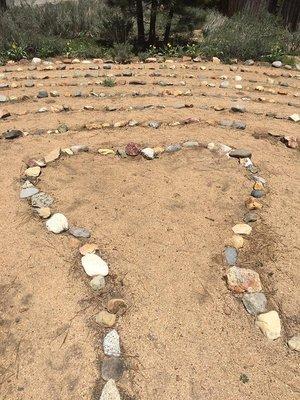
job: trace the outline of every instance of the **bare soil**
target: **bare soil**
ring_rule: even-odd
[[[58,400],[99,399],[104,382],[101,378],[102,339],[107,331],[94,322],[94,317],[114,294],[122,295],[130,307],[117,323],[127,370],[118,384],[124,400],[164,400],[237,399],[242,400],[299,399],[299,355],[289,349],[285,342],[300,330],[299,261],[299,152],[270,137],[267,132],[299,137],[299,126],[291,120],[266,117],[267,112],[290,115],[299,111],[299,82],[296,71],[290,71],[291,77],[286,77],[286,71],[256,66],[248,68],[248,72],[230,71],[228,65],[216,66],[206,62],[207,71],[200,70],[198,64],[176,62],[174,71],[168,64],[161,70],[161,64],[114,66],[109,74],[120,74],[126,69],[142,76],[116,77],[117,86],[108,89],[95,83],[103,78],[74,78],[74,69],[89,72],[88,65],[68,65],[66,71],[29,71],[22,65],[23,71],[4,72],[9,82],[25,83],[19,78],[34,75],[35,88],[4,89],[1,93],[8,96],[25,94],[35,96],[42,89],[59,91],[61,97],[2,104],[13,116],[0,121],[0,133],[15,127],[32,133],[37,129],[54,129],[63,122],[71,127],[95,121],[114,122],[125,120],[173,122],[192,117],[201,118],[201,123],[172,127],[163,125],[158,129],[140,127],[77,131],[70,129],[67,133],[31,135],[12,141],[0,140],[1,168],[1,287],[0,400]],[[105,291],[99,295],[92,292],[80,265],[78,250],[80,241],[66,234],[54,235],[48,232],[26,202],[19,199],[19,178],[28,157],[43,155],[56,148],[85,143],[94,149],[124,147],[130,140],[145,146],[157,146],[186,141],[195,139],[204,144],[218,141],[234,147],[251,149],[255,163],[268,183],[268,191],[259,220],[253,226],[253,233],[240,253],[238,265],[255,269],[261,276],[269,307],[278,311],[282,322],[282,337],[274,342],[268,341],[254,325],[254,318],[246,313],[240,300],[229,292],[224,281],[225,268],[222,252],[233,225],[241,221],[245,212],[244,203],[253,185],[237,161],[217,157],[202,146],[194,150],[186,150],[150,161],[140,158],[122,159],[90,153],[59,160],[44,170],[39,187],[55,198],[53,210],[63,212],[73,225],[86,227],[92,231],[91,241],[99,245],[101,255],[110,264],[110,274]],[[222,128],[217,124],[221,119],[240,120],[248,124],[244,131]],[[92,91],[117,95],[113,97],[70,97],[77,89],[88,95]],[[236,99],[247,108],[245,114],[233,114],[230,110]],[[68,105],[73,111],[59,113],[51,112],[51,106]],[[232,84],[227,90],[219,88],[221,75],[226,75]],[[243,92],[234,89],[234,75],[242,75]],[[256,92],[257,84],[273,89],[274,93]],[[146,86],[131,86],[129,82],[134,79],[145,80]],[[178,96],[167,93],[190,90],[193,96]],[[200,78],[216,84],[215,89],[200,85]],[[142,111],[128,108],[139,105],[157,106]],[[176,86],[160,87],[158,81],[172,81]],[[273,84],[268,83],[266,73],[277,74]],[[111,112],[105,111],[106,105],[124,109]],[[164,77],[150,77],[153,70],[161,72]],[[181,104],[193,104],[193,108],[176,108]],[[93,105],[97,110],[83,110],[84,105]],[[36,113],[42,106],[50,110],[45,113]],[[215,111],[212,106],[224,106],[224,111]],[[241,379],[242,373],[250,379],[245,384]],[[137,91],[146,95],[138,97],[130,95]],[[259,96],[275,102],[260,102]],[[100,64],[99,75],[107,73]],[[288,82],[288,87],[280,87],[280,82]],[[187,81],[185,86],[177,84],[183,80]]]

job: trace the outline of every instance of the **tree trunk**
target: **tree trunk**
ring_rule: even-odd
[[[273,14],[277,14],[278,8],[278,0],[269,0],[268,9],[269,12]]]
[[[284,22],[287,27],[293,31],[299,30],[300,26],[300,7],[299,0],[284,0],[281,10],[281,14],[283,18]]]
[[[143,5],[142,0],[136,0],[136,15],[138,34],[138,44],[142,47],[144,47],[145,43],[145,33],[144,24]]]
[[[234,14],[243,10],[248,10],[254,14],[258,14],[263,11],[261,9],[266,8],[267,4],[267,0],[228,0],[228,10],[227,15],[230,16],[234,15]]]
[[[0,0],[0,9],[1,11],[5,11],[7,9],[7,5],[6,0]]]
[[[149,37],[148,41],[150,45],[151,45],[155,44],[156,40],[156,19],[157,15],[158,1],[156,0],[152,0],[151,7],[150,22]]]
[[[169,11],[168,17],[165,29],[164,38],[164,44],[167,44],[169,41],[171,28],[173,16],[174,14],[174,7],[172,4],[171,7]]]

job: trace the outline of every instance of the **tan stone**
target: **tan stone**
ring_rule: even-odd
[[[238,249],[242,248],[244,244],[244,240],[242,236],[238,235],[233,235],[232,237],[227,240],[225,244],[228,246],[234,247],[234,248]]]
[[[104,310],[100,312],[95,316],[95,321],[99,324],[111,327],[115,324],[116,320],[116,315],[114,314],[112,314]]]
[[[252,230],[252,227],[250,225],[242,223],[243,224],[236,224],[232,229],[235,234],[244,235],[250,235]]]
[[[155,155],[157,155],[162,154],[165,150],[163,147],[155,147],[153,148]]]
[[[46,219],[50,217],[51,213],[51,209],[48,207],[41,207],[43,208],[38,208],[37,211],[38,214],[41,218]]]
[[[61,150],[62,149],[58,148],[53,150],[45,156],[44,159],[47,164],[52,162],[58,159],[60,155]]]
[[[26,169],[25,171],[25,175],[29,177],[37,177],[39,176],[41,172],[41,168],[38,166],[34,166],[36,167],[31,167]]]
[[[254,183],[253,188],[255,190],[264,190],[264,187],[262,183],[257,181],[257,182]]]
[[[260,209],[262,208],[262,204],[254,198],[253,197],[249,197],[245,202],[245,205],[247,209],[251,210]]]
[[[98,250],[98,245],[97,245],[93,243],[87,243],[85,244],[79,248],[79,252],[83,255],[94,253]]]
[[[274,340],[280,337],[281,333],[281,324],[279,316],[277,312],[273,310],[263,314],[258,315],[256,320],[256,324],[267,338],[271,340]]]
[[[126,302],[123,299],[119,298],[113,298],[115,299],[110,299],[107,304],[107,308],[109,312],[116,314],[117,312],[121,310],[124,311],[127,306]]]
[[[102,155],[115,155],[115,151],[111,149],[107,149],[102,148],[98,149],[98,153]]]

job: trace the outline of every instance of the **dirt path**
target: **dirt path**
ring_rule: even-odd
[[[60,96],[50,104],[45,100],[3,104],[13,115],[9,119],[0,121],[1,131],[11,128],[32,129],[57,127],[58,123],[81,124],[96,119],[104,121],[141,120],[175,121],[195,116],[216,121],[214,125],[195,124],[155,129],[139,127],[47,134],[0,142],[2,166],[1,239],[0,255],[2,263],[1,298],[1,398],[9,400],[50,399],[99,399],[103,383],[99,369],[103,358],[101,341],[107,331],[94,322],[94,315],[103,309],[115,290],[120,290],[129,306],[127,313],[118,319],[117,325],[127,370],[118,384],[125,399],[150,400],[156,397],[163,399],[247,399],[264,400],[269,398],[294,400],[299,397],[300,385],[298,373],[299,356],[287,347],[286,341],[299,331],[299,238],[297,228],[299,209],[299,153],[279,142],[253,138],[252,133],[259,128],[283,134],[296,135],[297,123],[256,115],[251,111],[276,112],[289,115],[297,111],[297,107],[287,105],[290,98],[296,102],[297,80],[289,77],[288,95],[267,94],[276,100],[286,102],[286,106],[243,100],[247,112],[239,116],[228,112],[233,100],[227,96],[231,93],[238,99],[244,96],[233,90],[213,88],[222,98],[194,97],[82,99],[67,100],[73,109],[81,109],[87,104],[102,107],[108,104],[124,107],[149,104],[171,106],[162,110],[157,109],[108,112],[104,110],[37,114],[14,116],[25,109],[32,112],[43,106],[55,106],[65,103]],[[19,178],[23,159],[45,154],[55,148],[80,143],[96,148],[123,147],[130,141],[152,146],[181,142],[191,139],[204,143],[219,141],[235,147],[249,148],[268,183],[268,192],[259,221],[255,224],[253,234],[241,252],[240,264],[260,272],[270,308],[279,311],[283,328],[282,337],[274,342],[267,340],[254,324],[254,319],[246,313],[239,299],[232,296],[222,278],[226,271],[221,253],[232,226],[243,219],[244,201],[252,187],[244,171],[235,161],[215,156],[206,149],[186,150],[151,161],[111,158],[88,153],[56,162],[44,172],[40,188],[55,197],[54,209],[64,213],[73,224],[91,229],[92,239],[99,245],[102,257],[110,262],[111,274],[105,292],[100,296],[91,292],[88,279],[84,276],[78,255],[79,240],[65,234],[56,236],[47,232],[39,219],[31,213],[26,201],[19,201]],[[240,119],[248,124],[245,131],[221,128],[217,123],[222,119]],[[266,68],[254,67],[259,73],[230,72],[230,78],[237,74],[249,79],[265,80]],[[219,112],[196,108],[222,104],[228,109]],[[175,105],[182,102],[193,103],[193,109],[173,109]],[[70,88],[49,86],[47,90],[59,90],[61,96],[70,93]],[[229,75],[229,66],[224,66],[221,71],[210,71],[213,76]],[[179,82],[188,72],[178,64],[176,70]],[[149,75],[153,70],[147,66],[143,71],[148,82],[154,81]],[[192,92],[199,90],[198,82],[196,78],[190,80]],[[195,76],[209,72],[195,70],[195,64],[189,64]],[[117,92],[116,88],[98,88],[99,92]],[[142,90],[149,93],[155,88],[148,83]],[[17,87],[4,95],[21,94]],[[201,91],[211,93],[212,88],[201,87]],[[123,85],[121,91],[132,90],[129,86]],[[35,87],[31,92],[36,94],[42,87]]]

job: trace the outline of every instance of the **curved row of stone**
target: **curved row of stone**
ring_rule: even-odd
[[[234,149],[221,143],[208,143],[207,148],[211,151],[238,160],[248,171],[253,181],[253,188],[249,197],[245,202],[247,210],[243,222],[232,226],[233,235],[227,242],[224,251],[225,260],[228,266],[228,270],[226,275],[228,288],[237,295],[242,295],[242,301],[248,313],[256,317],[255,323],[269,340],[274,340],[281,336],[281,325],[279,316],[276,310],[267,311],[267,300],[262,290],[262,284],[257,272],[246,268],[237,267],[238,252],[242,249],[244,242],[244,237],[251,235],[252,227],[248,224],[257,221],[257,212],[263,207],[259,200],[266,195],[266,180],[252,172],[257,171],[251,159],[251,152],[243,149]],[[33,208],[42,219],[46,220],[45,225],[48,231],[58,234],[66,231],[77,238],[85,240],[90,237],[89,229],[78,227],[70,227],[68,220],[64,215],[58,212],[52,214],[50,207],[53,203],[52,197],[44,192],[40,192],[37,186],[38,178],[42,173],[42,169],[63,156],[71,156],[85,152],[96,152],[83,145],[77,145],[62,149],[56,149],[40,159],[27,159],[27,168],[22,176],[20,197],[28,200]],[[103,342],[103,352],[107,356],[102,365],[102,376],[107,382],[103,388],[100,400],[117,399],[121,398],[115,381],[121,378],[125,368],[121,356],[120,338],[116,329],[111,329],[105,336]],[[92,278],[90,285],[93,290],[101,290],[105,285],[105,278],[109,273],[109,266],[97,253],[99,249],[95,243],[86,243],[80,245],[81,264],[86,274]],[[124,149],[115,150],[102,148],[96,151],[103,156],[135,157],[141,155],[147,160],[151,160],[162,155],[162,153],[175,153],[184,148],[189,149],[198,149],[201,145],[195,141],[188,141],[181,144],[173,144],[166,147],[143,148],[135,143],[128,143]],[[117,313],[126,308],[126,302],[121,298],[112,298],[107,305],[107,310],[101,311],[96,317],[96,321],[104,326],[112,328],[116,321]],[[300,335],[296,335],[288,341],[289,348],[300,351]]]

